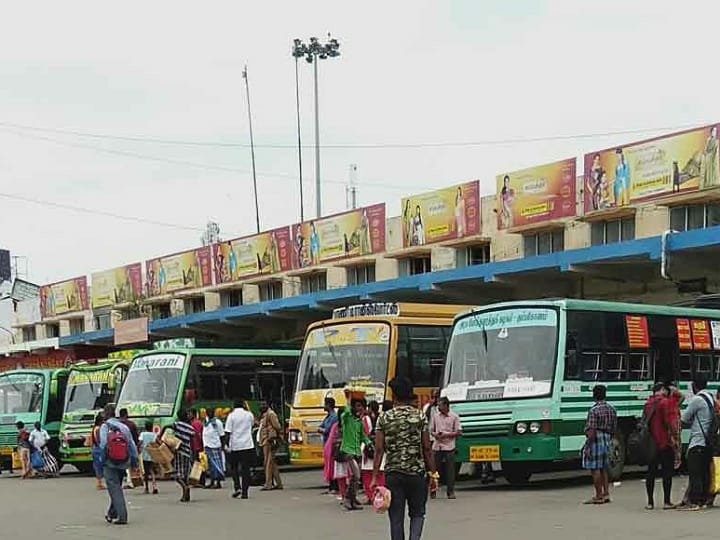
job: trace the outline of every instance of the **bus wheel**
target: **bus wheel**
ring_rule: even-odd
[[[624,433],[620,431],[614,435],[611,441],[609,453],[609,462],[608,473],[609,481],[612,482],[619,481],[622,475],[625,463],[626,455],[626,446]]]
[[[523,463],[503,462],[502,465],[502,472],[506,480],[513,486],[521,486],[527,484],[532,474],[527,465]]]

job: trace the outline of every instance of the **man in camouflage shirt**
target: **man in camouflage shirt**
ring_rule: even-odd
[[[438,476],[431,447],[426,416],[413,406],[414,399],[412,382],[407,377],[395,377],[389,384],[394,396],[394,408],[380,416],[376,426],[376,445],[371,490],[375,490],[379,470],[384,454],[386,458],[385,473],[385,484],[391,493],[391,501],[389,511],[391,540],[405,540],[404,516],[406,503],[408,508],[410,519],[410,540],[420,540],[422,533],[428,489],[436,490]]]

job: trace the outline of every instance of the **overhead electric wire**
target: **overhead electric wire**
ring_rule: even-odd
[[[217,147],[248,147],[249,145],[238,143],[222,143],[199,141],[187,141],[141,137],[120,136],[85,132],[75,130],[30,126],[0,121],[0,131],[6,133],[60,145],[102,152],[115,155],[216,171],[251,174],[251,171],[237,168],[168,158],[56,139],[41,135],[25,133],[19,130],[47,132],[65,135],[132,142],[154,143],[172,145]],[[624,130],[582,134],[502,139],[468,142],[414,143],[400,144],[333,144],[321,146],[325,148],[348,149],[379,148],[417,148],[474,146],[512,144],[547,141],[589,138],[660,131],[671,131],[695,127],[699,124]],[[0,198],[122,220],[178,229],[205,232],[203,228],[126,215],[30,197],[18,194],[0,192]],[[371,182],[363,181],[363,185],[392,189],[406,190],[407,186],[392,185],[385,182]],[[269,173],[259,172],[260,176],[295,180],[297,175],[281,173]],[[268,145],[256,144],[255,147],[297,149],[297,145]],[[347,185],[347,180],[327,180],[323,183]],[[314,146],[304,146],[309,149]]]
[[[25,133],[13,129],[3,128],[0,122],[0,132],[32,139],[40,140],[64,146],[90,150],[139,159],[184,166],[208,170],[246,174],[251,175],[252,171],[233,167],[223,166],[149,155],[135,152],[108,148],[77,142],[66,141],[40,135]],[[363,181],[361,185],[390,189],[406,190],[407,186],[394,185],[379,181]],[[258,176],[293,180],[297,180],[297,175],[275,172],[257,172]],[[323,183],[330,184],[347,185],[349,181],[324,179]],[[313,182],[303,178],[303,182]]]
[[[170,228],[204,232],[204,228],[166,222],[134,216],[129,216],[107,211],[98,210],[41,199],[16,194],[0,192],[0,198],[12,200],[44,206],[73,211],[81,213],[97,215],[116,219],[160,226]]]
[[[470,141],[453,141],[406,143],[344,143],[319,145],[324,149],[409,149],[489,146],[567,140],[583,139],[664,131],[673,131],[695,127],[699,127],[702,124],[687,124],[671,126],[640,128],[589,133],[550,135],[531,137],[516,137]],[[212,147],[223,148],[250,148],[249,144],[241,143],[189,140],[166,139],[147,136],[127,136],[88,132],[74,129],[40,127],[0,121],[0,127],[32,131],[36,131],[81,137],[143,143],[150,143],[170,145]],[[256,148],[297,150],[298,145],[294,144],[254,144]],[[302,148],[314,149],[315,145],[302,145]]]

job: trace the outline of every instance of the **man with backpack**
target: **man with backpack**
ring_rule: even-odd
[[[676,435],[676,423],[671,403],[668,399],[669,387],[663,383],[656,383],[653,388],[653,393],[645,404],[643,420],[647,431],[648,439],[646,446],[648,469],[646,477],[647,504],[646,509],[650,510],[654,509],[654,489],[659,467],[662,471],[662,475],[664,502],[663,509],[668,510],[676,508],[671,501],[672,481],[674,466],[674,447],[673,442]]]
[[[115,406],[107,405],[104,409],[105,423],[101,426],[99,435],[105,481],[110,499],[110,506],[105,516],[106,522],[121,525],[128,523],[127,507],[124,496],[122,483],[129,466],[138,467],[138,452],[133,437],[129,428],[119,420],[115,418]]]
[[[687,459],[689,478],[689,505],[683,508],[690,511],[696,511],[704,508],[707,504],[710,478],[710,463],[716,444],[718,425],[714,404],[714,397],[706,390],[707,380],[703,373],[696,373],[692,384],[694,396],[688,403],[686,410],[682,414],[682,425],[690,428],[690,438],[688,446]]]

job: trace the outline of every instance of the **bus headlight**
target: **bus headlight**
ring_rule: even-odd
[[[538,422],[531,422],[529,428],[530,432],[534,434],[539,433],[541,429],[541,424]]]
[[[521,435],[526,433],[528,429],[528,425],[524,422],[518,422],[516,425],[516,432]]]
[[[288,436],[289,443],[293,444],[299,444],[303,442],[303,438],[302,433],[300,430],[295,429],[291,429],[290,431],[289,429],[289,438]]]

